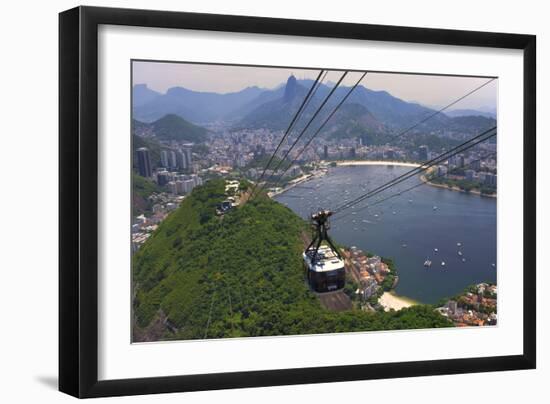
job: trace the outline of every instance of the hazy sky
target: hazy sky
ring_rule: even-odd
[[[163,93],[169,88],[179,86],[193,90],[223,93],[238,91],[249,86],[255,86],[271,89],[285,82],[292,73],[298,78],[315,78],[318,74],[317,70],[254,67],[150,62],[133,62],[133,84],[146,84],[151,89]],[[487,78],[475,78],[423,75],[392,74],[384,73],[368,73],[361,84],[372,90],[384,90],[399,98],[408,101],[414,101],[430,107],[442,107],[466,94],[488,80]],[[496,109],[497,89],[497,79],[455,105],[450,109],[476,108],[483,109]],[[349,73],[344,81],[344,85],[353,85],[360,76],[360,73]],[[336,82],[343,72],[330,72],[324,81]]]

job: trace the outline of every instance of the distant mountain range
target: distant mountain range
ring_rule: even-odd
[[[172,87],[164,94],[153,91],[142,83],[133,87],[133,107],[134,119],[145,122],[152,122],[168,114],[174,114],[196,124],[202,124],[219,120],[230,120],[235,112],[265,91],[257,87],[249,87],[238,92],[223,94],[208,92],[198,92],[181,87]]]
[[[171,88],[164,94],[153,91],[142,84],[133,87],[133,107],[134,119],[145,122],[153,122],[168,115],[178,116],[194,124],[203,124],[219,121],[228,121],[235,128],[267,128],[273,130],[285,130],[308,91],[313,84],[313,80],[298,80],[291,76],[284,85],[268,90],[257,87],[249,87],[237,92],[222,94],[207,92],[198,92],[180,87]],[[359,85],[324,129],[322,135],[339,138],[366,135],[388,134],[410,126],[433,114],[435,110],[413,102],[407,102],[391,95],[385,91],[375,91]],[[417,130],[428,132],[438,132],[444,130],[452,130],[470,133],[490,127],[495,121],[491,113],[472,110],[454,110],[447,114],[438,114],[419,126]],[[329,84],[321,84],[304,112],[297,129],[303,127],[323,101],[333,86]],[[316,128],[349,90],[349,87],[338,87],[311,128]]]

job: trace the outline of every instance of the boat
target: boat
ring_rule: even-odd
[[[434,252],[437,253],[439,251],[438,248],[434,248]]]
[[[461,256],[464,254],[460,251],[458,251],[458,255]]]
[[[395,215],[396,213],[396,211],[393,211],[392,214]]]
[[[434,211],[438,209],[438,207],[434,205],[433,208]]]
[[[495,265],[497,264],[493,263],[490,265],[494,268],[497,266]]]
[[[402,247],[405,248],[407,247],[407,244],[403,243],[405,244],[402,244]]]
[[[441,264],[441,266],[445,266],[446,265],[445,261],[442,261]]]
[[[424,263],[424,266],[427,267],[431,267],[432,263],[432,261],[428,259],[426,259]]]
[[[408,203],[412,203],[413,202],[411,198],[410,200],[409,198]]]
[[[461,242],[457,242],[457,244],[455,244],[459,247],[463,245],[462,244]]]
[[[466,262],[466,259],[464,258],[462,258],[462,262]]]
[[[379,217],[379,215],[378,214],[374,214],[374,217]]]

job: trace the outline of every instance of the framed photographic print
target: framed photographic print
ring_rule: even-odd
[[[80,7],[60,13],[60,391],[79,397],[94,397],[535,368],[535,98],[535,36],[524,35],[156,11]]]

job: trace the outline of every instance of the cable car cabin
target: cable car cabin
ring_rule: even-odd
[[[344,262],[336,252],[329,245],[323,245],[318,248],[316,255],[314,247],[310,247],[303,253],[304,265],[307,272],[307,277],[311,288],[317,292],[325,292],[337,290],[343,288],[345,284],[345,271]]]

